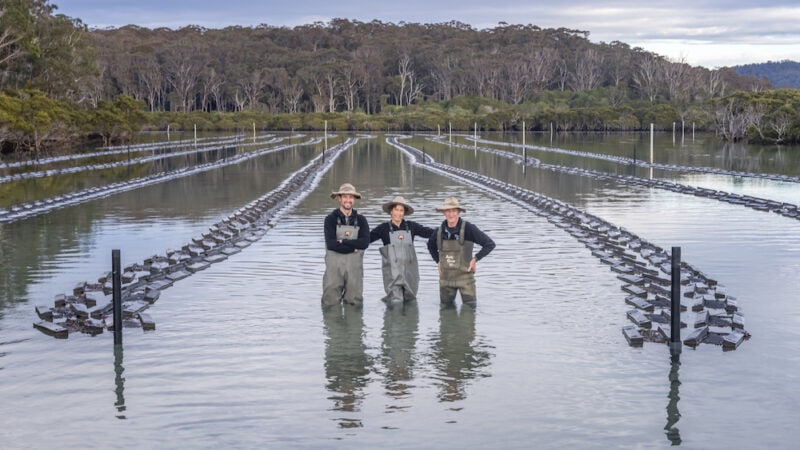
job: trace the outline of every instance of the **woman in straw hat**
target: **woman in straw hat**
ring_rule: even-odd
[[[448,307],[454,305],[456,294],[460,291],[463,304],[476,307],[476,291],[475,274],[477,267],[477,262],[490,253],[495,247],[494,241],[474,225],[460,218],[460,214],[467,211],[461,207],[456,197],[449,197],[436,210],[444,213],[445,219],[428,242],[428,249],[432,257],[438,263],[440,279],[440,299],[442,306]],[[478,244],[482,249],[473,255],[474,244]]]
[[[353,208],[355,200],[362,198],[351,183],[345,183],[340,186],[339,190],[331,193],[331,198],[337,199],[339,207],[335,209],[324,219],[324,231],[326,246],[326,269],[323,278],[323,291],[322,302],[323,306],[332,306],[343,302],[359,306],[363,304],[363,251],[369,246],[369,226],[366,218]]]
[[[384,287],[387,294],[382,300],[388,304],[396,302],[412,301],[416,300],[419,283],[418,261],[413,244],[414,236],[429,238],[433,235],[434,230],[413,221],[405,220],[405,216],[413,214],[414,210],[402,196],[397,196],[383,205],[383,211],[390,215],[390,220],[379,225],[370,232],[370,242],[381,239],[384,245],[380,249]]]

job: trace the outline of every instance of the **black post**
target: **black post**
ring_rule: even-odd
[[[114,334],[114,345],[122,345],[122,312],[121,289],[121,275],[120,254],[120,250],[114,249],[112,252],[112,281],[113,285],[112,292],[113,312]]]
[[[671,274],[671,324],[670,347],[670,351],[672,355],[680,354],[681,350],[680,325],[681,325],[680,296],[681,268],[681,247],[672,247]]]

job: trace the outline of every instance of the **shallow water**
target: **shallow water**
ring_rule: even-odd
[[[424,147],[434,158],[505,180],[570,203],[663,247],[681,246],[683,259],[719,282],[740,302],[752,338],[730,353],[710,344],[682,351],[679,364],[671,363],[668,346],[653,344],[631,349],[621,334],[629,308],[614,273],[571,236],[548,221],[492,194],[410,165],[407,158],[378,137],[363,140],[342,155],[309,195],[258,242],[165,290],[149,312],[157,323],[156,331],[125,330],[123,348],[115,353],[110,333],[56,340],[33,330],[34,305],[50,303],[52,296],[110,269],[110,249],[121,248],[123,265],[183,244],[219,219],[269,190],[321,150],[317,147],[295,151],[293,157],[268,157],[0,226],[4,262],[4,292],[0,306],[0,440],[11,448],[100,446],[110,448],[151,447],[360,447],[648,448],[681,445],[691,448],[791,448],[796,438],[800,355],[794,348],[800,316],[796,290],[800,266],[800,221],[703,198],[530,169],[525,172],[504,158],[447,149],[415,136],[407,142]],[[364,310],[345,308],[323,313],[319,303],[323,264],[322,220],[335,205],[328,194],[347,180],[365,196],[356,206],[374,226],[387,218],[379,206],[400,193],[417,208],[412,219],[433,226],[443,219],[433,208],[454,193],[468,210],[464,216],[492,236],[498,248],[478,265],[478,309],[439,310],[435,267],[422,242],[416,242],[422,275],[418,303],[389,309],[379,300],[383,295],[378,248],[367,249]],[[734,182],[747,195],[796,197],[800,186],[746,179]],[[724,176],[685,176],[693,182],[730,185]]]

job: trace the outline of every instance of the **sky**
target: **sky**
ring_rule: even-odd
[[[550,2],[532,0],[341,0],[50,0],[60,14],[79,19],[90,28],[116,28],[131,24],[149,28],[166,27],[176,29],[188,25],[216,28],[266,25],[291,27],[339,18],[367,22],[377,20],[387,23],[442,23],[455,20],[479,29],[495,28],[500,23],[538,26],[542,28],[565,28],[590,32],[589,40],[596,43],[618,41],[664,56],[673,61],[709,68],[786,60],[800,61],[800,3],[796,0],[676,0],[651,4],[645,1],[561,0]]]

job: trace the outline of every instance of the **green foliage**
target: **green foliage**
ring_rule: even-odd
[[[106,146],[116,142],[130,141],[135,133],[140,131],[148,118],[143,111],[145,106],[144,102],[136,100],[127,95],[120,95],[111,103],[101,101],[95,109],[84,112],[86,119],[84,129],[89,135],[96,134],[102,137]]]
[[[69,137],[74,126],[75,118],[70,107],[66,104],[49,98],[41,91],[34,89],[26,89],[19,91],[10,91],[0,94],[0,107],[3,111],[0,115],[0,140],[12,142],[20,150],[34,152],[36,158],[46,142],[61,141]]]
[[[476,30],[462,23],[418,24],[364,23],[342,19],[290,28],[260,27],[230,27],[219,31],[190,26],[178,30],[141,28],[133,25],[117,29],[88,31],[82,21],[57,14],[48,0],[1,0],[0,28],[8,37],[0,45],[0,81],[7,91],[0,96],[0,144],[24,150],[39,150],[77,136],[101,136],[107,144],[129,140],[141,129],[193,131],[307,130],[362,131],[471,131],[476,125],[484,130],[531,130],[647,130],[652,122],[658,130],[670,130],[673,123],[692,122],[698,130],[715,130],[726,139],[784,143],[800,141],[800,90],[767,90],[757,78],[739,76],[733,71],[690,68],[680,95],[667,93],[665,80],[651,85],[649,93],[632,80],[642,61],[672,64],[660,57],[623,44],[592,44],[586,31],[503,24],[491,30]],[[510,87],[522,77],[514,67],[533,53],[538,51],[552,69],[558,60],[566,63],[544,79],[515,91]],[[575,59],[586,50],[597,51],[600,74],[596,89],[585,83],[577,87]],[[724,85],[733,93],[720,100],[718,91],[704,89],[710,79]],[[739,129],[728,129],[731,123],[742,123]],[[398,64],[405,59],[405,75]]]
[[[789,88],[800,89],[800,62],[786,60],[781,61],[769,61],[765,63],[749,64],[731,67],[735,72],[741,75],[747,75],[760,78],[767,78],[775,88]]]
[[[85,88],[85,82],[97,73],[95,62],[95,55],[88,31],[79,19],[73,19],[60,14],[53,14],[56,7],[45,0],[4,0],[0,5],[0,74],[5,75],[0,78],[4,84],[0,86],[30,86],[45,92],[49,97],[61,100],[78,99]]]

